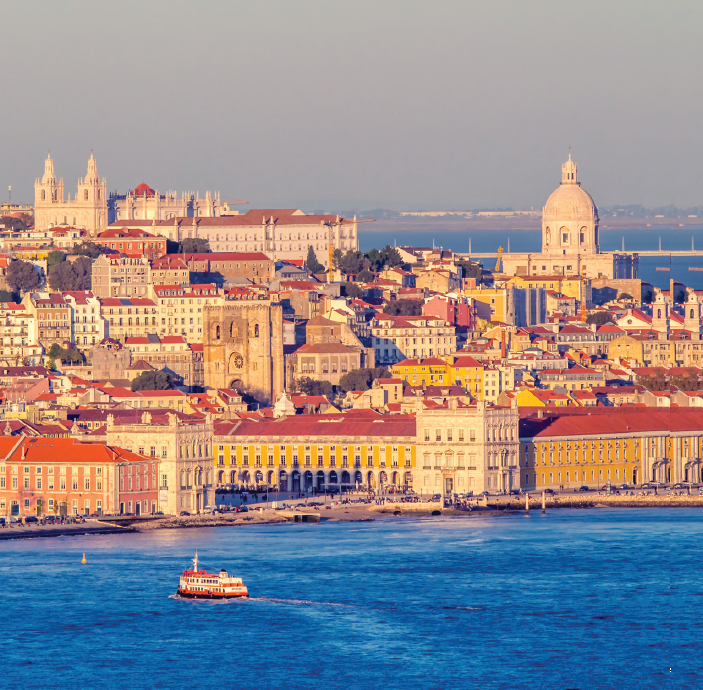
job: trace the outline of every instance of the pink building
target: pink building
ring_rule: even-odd
[[[435,316],[444,320],[451,325],[473,329],[476,321],[476,314],[471,299],[466,297],[453,298],[443,295],[437,295],[426,302],[423,306],[422,311],[423,315],[430,316]]]

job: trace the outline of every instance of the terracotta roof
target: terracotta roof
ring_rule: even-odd
[[[374,415],[375,419],[353,419],[353,415],[346,414],[342,415],[300,415],[272,420],[259,421],[243,420],[232,428],[228,435],[233,436],[255,436],[259,438],[275,436],[318,437],[324,436],[345,437],[383,437],[387,436],[415,438],[416,428],[415,419],[407,415],[397,416],[386,416]]]

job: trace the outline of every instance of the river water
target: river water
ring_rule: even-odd
[[[699,638],[703,584],[699,555],[703,514],[693,509],[591,509],[477,518],[422,518],[356,523],[291,524],[144,532],[133,534],[0,542],[1,606],[3,623],[1,687],[130,688],[614,688],[703,687]],[[252,599],[229,602],[190,601],[173,598],[180,572],[196,551],[210,569],[225,568],[244,577]]]
[[[644,256],[639,258],[639,277],[652,285],[668,289],[670,277],[695,289],[703,289],[703,271],[689,271],[690,267],[703,268],[703,257],[670,257],[667,251],[690,250],[694,238],[694,249],[703,250],[703,231],[699,228],[649,228],[600,230],[600,245],[602,251],[621,251],[624,240],[625,251],[658,251],[661,242],[662,255],[658,256]],[[366,252],[373,248],[381,248],[387,245],[438,246],[458,252],[468,252],[470,239],[472,257],[481,260],[481,252],[496,252],[499,246],[514,252],[535,252],[541,249],[541,230],[494,230],[468,231],[446,229],[446,222],[436,230],[408,231],[405,223],[402,233],[392,229],[359,231],[359,245],[361,250]],[[484,266],[492,268],[496,259],[484,259]]]

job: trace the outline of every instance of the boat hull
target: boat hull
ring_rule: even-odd
[[[210,593],[199,592],[197,593],[181,591],[179,588],[176,593],[179,596],[184,598],[203,599],[219,599],[242,598],[248,598],[248,593],[230,593],[226,594]]]

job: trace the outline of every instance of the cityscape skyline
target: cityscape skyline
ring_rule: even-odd
[[[332,7],[319,2],[250,4],[210,2],[201,14],[188,2],[121,3],[121,13],[76,0],[57,6],[31,2],[6,6],[9,25],[32,25],[32,33],[8,35],[8,53],[25,57],[11,67],[14,81],[34,86],[24,90],[21,104],[4,112],[5,154],[14,163],[0,171],[4,202],[10,184],[16,201],[31,202],[31,186],[49,149],[67,185],[82,173],[92,148],[111,191],[123,193],[143,181],[160,190],[217,189],[224,199],[248,198],[252,206],[417,209],[496,207],[538,208],[570,146],[578,158],[586,184],[602,205],[627,204],[694,206],[701,204],[703,165],[694,153],[702,143],[695,116],[702,97],[688,87],[702,50],[692,33],[703,10],[691,1],[668,7],[652,2],[598,3],[590,14],[566,12],[557,2],[476,4],[447,1],[430,5],[356,2]],[[175,48],[197,41],[200,31],[211,35],[206,55]]]

